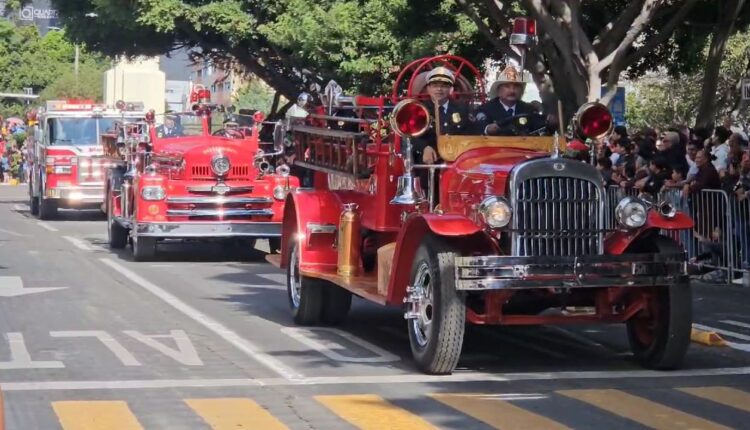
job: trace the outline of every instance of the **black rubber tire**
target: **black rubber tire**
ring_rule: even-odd
[[[132,242],[133,254],[134,260],[139,262],[150,261],[154,259],[156,254],[156,238],[150,237],[133,237]]]
[[[655,304],[658,308],[658,317],[651,334],[653,339],[649,344],[645,344],[639,339],[637,324],[644,324],[638,318],[643,314],[637,314],[626,323],[630,346],[635,358],[641,366],[649,369],[666,370],[677,369],[681,366],[691,342],[692,316],[692,293],[689,276],[683,276],[675,284],[663,287],[655,287]],[[653,241],[654,251],[659,253],[674,252],[681,252],[682,248],[671,239],[663,236],[656,236]]]
[[[414,320],[409,320],[408,327],[409,338],[413,357],[420,370],[428,374],[450,374],[455,369],[460,357],[464,337],[466,312],[464,295],[455,290],[455,265],[454,260],[457,255],[454,250],[436,238],[429,237],[421,244],[416,253],[413,263],[410,278],[410,285],[415,285],[417,273],[422,264],[427,263],[432,288],[432,331],[424,346],[419,345],[414,326]]]
[[[326,295],[323,306],[322,315],[322,323],[329,325],[340,325],[345,321],[350,309],[352,300],[352,296],[351,292],[334,284],[323,281],[326,285],[323,286]]]
[[[42,220],[51,220],[56,218],[58,214],[58,209],[57,202],[49,199],[44,199],[41,195],[39,198],[39,218]]]
[[[326,301],[326,294],[324,282],[318,279],[307,277],[297,273],[292,273],[298,268],[298,264],[293,261],[298,258],[298,244],[293,241],[289,255],[289,259],[287,266],[286,281],[288,298],[294,321],[297,325],[320,325],[323,321],[323,316],[324,304]],[[292,280],[295,276],[300,283],[299,303],[295,304],[293,297],[293,288]]]
[[[280,253],[281,249],[281,238],[279,237],[270,237],[272,238],[268,238],[269,249],[269,253],[274,254]]]
[[[114,219],[114,215],[112,213],[112,204],[110,202],[106,204],[107,209],[108,235],[108,241],[110,249],[122,249],[127,246],[129,237],[129,230],[122,226]],[[108,193],[105,198],[110,198]]]
[[[30,214],[33,216],[38,216],[39,214],[39,200],[35,197],[33,195],[33,185],[31,179],[29,182],[29,202]]]

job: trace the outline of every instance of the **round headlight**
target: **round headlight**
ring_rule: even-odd
[[[635,197],[624,197],[618,204],[615,211],[617,221],[623,226],[629,228],[638,228],[642,226],[646,223],[648,210],[645,204],[639,199]]]
[[[141,195],[144,200],[152,201],[161,200],[165,198],[165,190],[160,186],[144,186],[141,190]]]
[[[215,175],[220,176],[225,176],[230,171],[231,165],[229,158],[223,155],[217,155],[212,159],[211,164],[212,169]]]
[[[273,190],[273,194],[274,198],[278,200],[282,200],[286,197],[287,191],[287,189],[282,185],[276,185]]]
[[[492,197],[488,197],[479,205],[479,211],[485,223],[492,228],[500,228],[505,227],[510,223],[511,217],[511,209],[509,204],[504,198]]]

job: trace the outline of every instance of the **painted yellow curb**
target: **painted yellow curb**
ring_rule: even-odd
[[[706,331],[694,328],[692,328],[691,335],[691,340],[694,342],[709,346],[727,346],[726,342],[720,335],[715,332],[711,331]]]

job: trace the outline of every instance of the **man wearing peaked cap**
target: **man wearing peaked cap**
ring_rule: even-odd
[[[424,135],[414,141],[414,160],[419,163],[430,164],[438,162],[439,158],[437,151],[437,138],[436,127],[440,134],[460,135],[468,133],[469,121],[468,107],[449,99],[455,83],[455,74],[446,67],[436,67],[427,74],[426,90],[430,98],[424,103],[433,118],[429,129]]]
[[[485,135],[499,135],[518,134],[523,131],[529,132],[545,127],[544,117],[535,113],[535,109],[528,103],[521,101],[526,83],[523,78],[522,72],[512,65],[508,65],[501,73],[498,80],[491,85],[490,94],[493,98],[478,109],[476,117]]]

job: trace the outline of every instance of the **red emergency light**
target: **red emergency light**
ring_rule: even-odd
[[[531,18],[522,17],[514,19],[512,33],[510,37],[510,45],[530,45],[535,42],[537,33],[536,30],[536,21]]]
[[[253,118],[256,123],[260,123],[264,121],[265,119],[265,115],[262,111],[258,111],[253,114]]]

